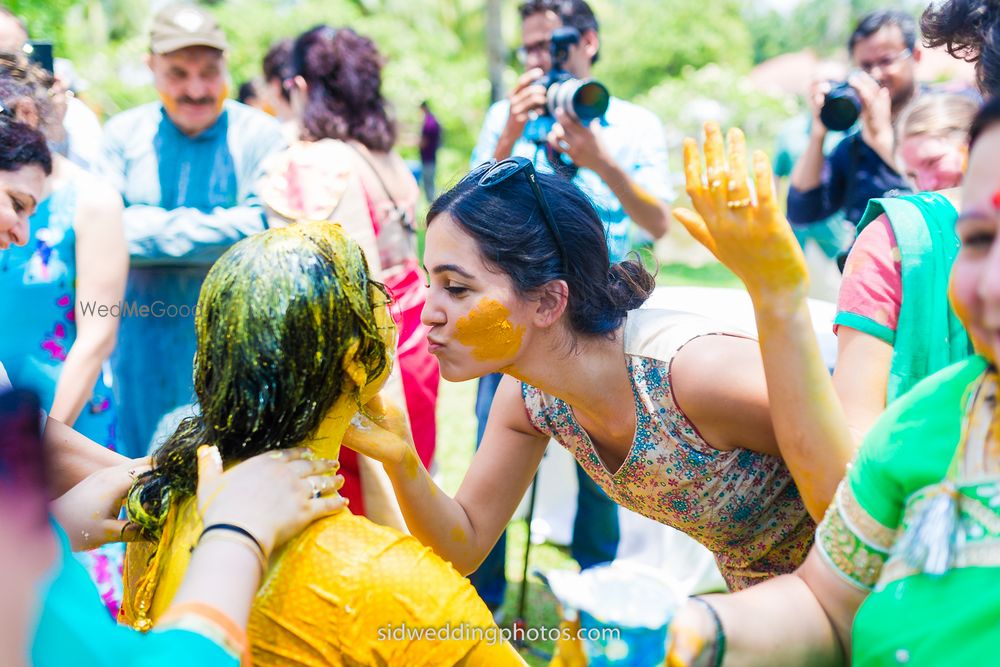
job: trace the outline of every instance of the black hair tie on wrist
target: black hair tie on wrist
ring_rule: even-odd
[[[259,541],[254,535],[244,528],[233,524],[223,523],[217,523],[205,527],[199,537],[199,541],[206,534],[214,530],[225,530],[237,533],[251,540],[265,560],[267,559],[267,554]]]
[[[726,637],[721,620],[714,606],[706,600],[699,596],[693,596],[690,599],[698,602],[707,610],[715,623],[716,635],[712,661],[713,667],[721,667],[724,658],[726,647]]]

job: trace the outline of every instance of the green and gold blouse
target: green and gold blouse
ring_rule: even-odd
[[[816,545],[830,566],[850,584],[870,593],[855,616],[852,637],[853,664],[857,667],[883,665],[986,665],[1000,662],[1000,417],[997,410],[997,375],[981,357],[973,357],[930,376],[889,407],[864,442],[817,533]]]

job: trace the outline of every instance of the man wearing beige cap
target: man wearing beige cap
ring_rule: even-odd
[[[233,243],[267,227],[256,189],[266,158],[285,146],[278,123],[267,115],[227,98],[226,37],[214,17],[202,8],[187,4],[168,5],[153,17],[147,61],[161,100],[128,110],[107,121],[102,172],[120,191],[125,201],[124,224],[132,258],[125,301],[120,308],[121,324],[115,364],[121,407],[119,440],[133,457],[144,453],[161,416],[194,400],[191,365],[195,349],[194,310],[202,282],[212,262]]]

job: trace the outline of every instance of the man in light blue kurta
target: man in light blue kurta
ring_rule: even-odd
[[[235,242],[267,227],[256,189],[267,157],[285,147],[278,122],[266,115],[226,98],[225,39],[214,19],[203,9],[188,5],[171,5],[157,13],[152,28],[150,65],[161,100],[116,115],[106,124],[102,173],[121,193],[125,201],[124,226],[132,258],[114,366],[121,400],[120,437],[128,456],[144,455],[159,419],[167,412],[193,402],[192,363],[195,350],[194,311],[203,279],[214,260]]]

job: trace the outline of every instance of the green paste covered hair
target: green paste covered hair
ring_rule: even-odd
[[[197,486],[196,447],[205,444],[216,444],[225,463],[244,460],[262,452],[294,447],[314,433],[335,401],[348,391],[358,400],[359,389],[344,371],[345,356],[356,342],[358,346],[354,357],[372,378],[382,374],[390,360],[379,328],[375,310],[388,301],[384,286],[372,280],[362,249],[335,224],[301,223],[260,233],[236,243],[213,265],[202,286],[195,319],[197,350],[194,362],[194,384],[201,414],[185,419],[153,457],[153,470],[138,477],[127,498],[128,518],[141,526],[149,538],[157,539],[171,503],[194,494]]]

